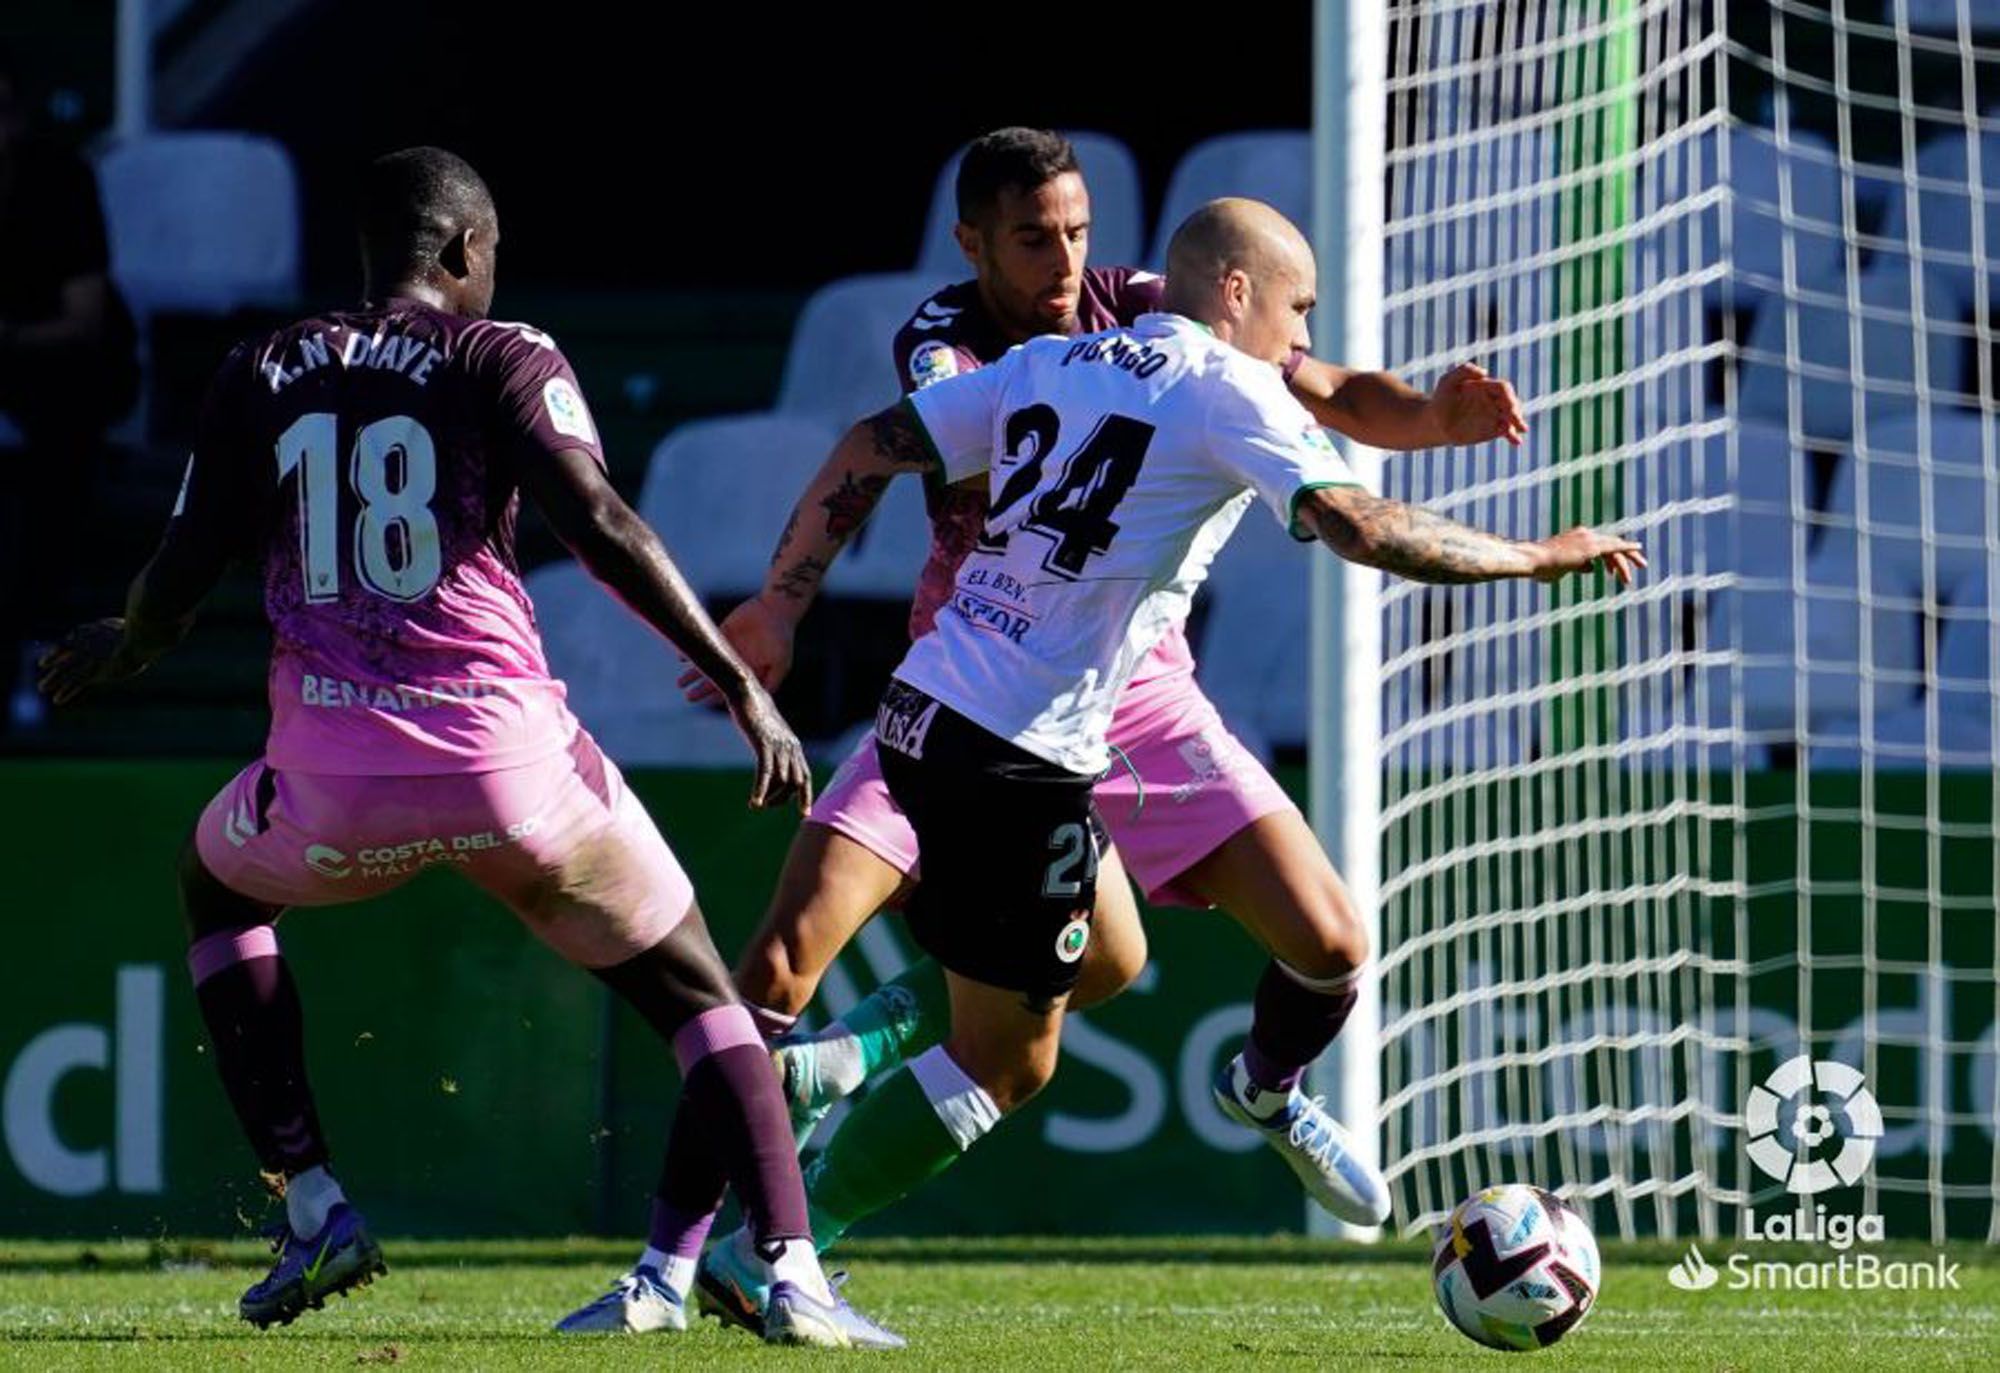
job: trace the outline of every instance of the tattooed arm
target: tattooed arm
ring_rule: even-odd
[[[720,628],[767,687],[775,687],[790,669],[793,636],[841,549],[872,514],[896,475],[933,472],[939,465],[929,439],[910,404],[903,401],[856,424],[843,437],[790,513],[772,556],[761,592],[726,616]],[[712,700],[714,694],[699,672],[690,670],[679,682],[690,701]]]
[[[1646,563],[1639,544],[1579,527],[1541,541],[1514,541],[1466,526],[1422,507],[1372,495],[1356,486],[1330,486],[1310,490],[1298,500],[1296,521],[1345,559],[1418,581],[1436,583],[1472,583],[1528,576],[1549,583],[1601,563],[1625,585]]]

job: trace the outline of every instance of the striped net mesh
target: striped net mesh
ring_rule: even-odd
[[[1467,360],[1515,382],[1533,426],[1528,442],[1387,456],[1385,491],[1520,537],[1590,522],[1644,541],[1653,567],[1637,588],[1382,584],[1382,1144],[1403,1225],[1431,1221],[1479,1185],[1527,1180],[1585,1202],[1606,1235],[1738,1235],[1749,1216],[1806,1208],[1883,1214],[1892,1237],[2000,1237],[1996,1212],[1996,806],[1993,582],[2000,539],[1991,324],[2000,289],[2000,7],[1959,0],[1706,5],[1685,0],[1391,0],[1384,343],[1387,364],[1426,386]]]

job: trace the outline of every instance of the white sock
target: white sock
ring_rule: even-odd
[[[841,1021],[836,1021],[814,1038],[816,1071],[822,1082],[831,1087],[836,1095],[846,1097],[858,1091],[864,1083],[865,1075],[860,1040]]]
[[[766,1260],[756,1253],[756,1246],[752,1245],[751,1252],[754,1259],[767,1270],[772,1282],[787,1281],[817,1301],[830,1304],[834,1301],[832,1290],[822,1269],[812,1239],[806,1238],[780,1241],[774,1258]],[[747,1242],[748,1234],[746,1229],[742,1232]]]
[[[303,1239],[311,1239],[324,1230],[331,1208],[346,1201],[342,1190],[325,1166],[321,1164],[287,1179],[284,1198],[289,1226],[293,1233]]]
[[[963,1153],[1000,1122],[1001,1112],[989,1094],[967,1075],[940,1043],[909,1062],[909,1068],[940,1121]]]
[[[1283,1109],[1290,1099],[1290,1093],[1264,1090],[1251,1080],[1240,1054],[1231,1063],[1232,1083],[1238,1099],[1252,1116],[1260,1120],[1269,1119]]]
[[[670,1256],[659,1269],[662,1285],[678,1299],[684,1303],[693,1286],[697,1264],[696,1258],[681,1256]]]
[[[634,1269],[650,1269],[659,1275],[661,1284],[683,1302],[692,1288],[697,1264],[697,1259],[673,1255],[649,1245],[644,1249]]]

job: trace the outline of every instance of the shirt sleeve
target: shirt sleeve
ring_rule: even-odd
[[[939,460],[945,482],[952,484],[990,469],[994,434],[1006,376],[1018,355],[1018,349],[996,363],[937,382],[911,394],[905,402],[914,411]]]
[[[1129,325],[1141,315],[1160,311],[1164,293],[1165,279],[1158,274],[1138,269],[1127,269],[1126,274],[1117,284],[1114,294],[1116,316],[1121,324]]]
[[[494,324],[497,334],[495,356],[497,395],[502,429],[519,453],[550,456],[569,449],[585,451],[603,468],[606,462],[593,419],[571,366],[551,336],[523,324]]]
[[[171,537],[227,546],[234,555],[256,548],[277,482],[277,462],[267,449],[259,462],[251,434],[256,393],[250,353],[240,348],[231,353],[208,387],[201,408],[196,435],[169,523]]]
[[[906,330],[893,341],[897,373],[905,395],[912,394],[935,384],[978,369],[980,364],[967,349],[941,338],[925,338]]]
[[[1311,540],[1297,528],[1297,502],[1309,491],[1326,487],[1361,485],[1322,428],[1289,392],[1277,370],[1258,366],[1228,369],[1211,383],[1217,388],[1209,413],[1208,438],[1212,455],[1223,468],[1249,485],[1294,539]]]

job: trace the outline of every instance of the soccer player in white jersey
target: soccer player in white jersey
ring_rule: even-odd
[[[1098,857],[1091,785],[1110,763],[1105,732],[1125,681],[1161,637],[1177,629],[1213,557],[1248,506],[1261,499],[1297,538],[1321,540],[1345,558],[1427,582],[1552,579],[1602,566],[1625,583],[1645,561],[1637,543],[1580,528],[1534,543],[1504,539],[1360,489],[1308,411],[1287,392],[1278,367],[1305,342],[1316,270],[1304,237],[1268,205],[1227,199],[1198,210],[1174,235],[1163,311],[1096,335],[1034,339],[992,365],[923,390],[858,426],[842,444],[852,458],[865,448],[878,478],[915,471],[950,482],[989,473],[990,516],[932,633],[916,641],[884,696],[875,732],[888,789],[915,829],[923,873],[905,908],[913,938],[948,971],[952,1030],[860,1103],[808,1178],[816,1240],[822,1245],[937,1172],[1045,1085],[1056,1065],[1062,1011],[1089,942]],[[1303,1140],[1341,1214],[1382,1220],[1389,1209],[1381,1176],[1352,1157],[1342,1129],[1297,1092],[1246,1087],[1242,1057],[1226,1065],[1217,1095],[1235,1118]],[[1299,1022],[1279,1038],[1314,1039],[1332,1000],[1302,984],[1273,1014]]]

